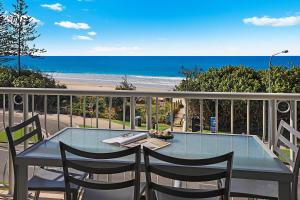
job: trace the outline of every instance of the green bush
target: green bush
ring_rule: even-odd
[[[223,66],[225,67],[217,68],[213,67],[204,72],[197,69],[190,71],[183,71],[183,73],[186,77],[176,88],[177,91],[187,91],[220,92],[267,92],[271,91],[276,93],[280,92],[285,93],[300,93],[300,69],[297,65],[290,68],[279,66],[273,66],[271,72],[271,90],[269,90],[269,70],[255,70],[255,69],[243,66]],[[250,101],[250,130],[252,134],[262,135],[262,101]],[[235,133],[241,133],[246,132],[246,102],[243,99],[234,101],[234,129]],[[219,128],[221,131],[228,132],[230,131],[230,101],[226,100],[219,100]],[[211,100],[204,100],[204,122],[206,127],[209,127],[209,117],[214,116],[215,106],[215,101]],[[189,116],[199,115],[199,100],[190,100]],[[288,121],[288,115],[280,114],[277,120],[284,119]]]

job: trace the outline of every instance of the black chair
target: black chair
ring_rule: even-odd
[[[285,122],[282,119],[279,125],[277,134],[276,139],[276,144],[274,147],[274,153],[283,158],[286,162],[286,164],[290,165],[293,170],[294,179],[292,183],[292,200],[298,200],[297,195],[298,181],[300,162],[300,154],[299,147],[293,144],[284,136],[283,131],[286,130],[294,137],[296,141],[300,139],[300,132],[293,128]],[[254,198],[276,200],[279,198],[278,195],[278,182],[258,180],[239,179],[233,178],[231,184],[232,185],[231,190],[231,197],[239,197]],[[289,158],[281,151],[280,146],[282,145],[287,147],[293,151],[295,157],[294,161]]]
[[[141,157],[140,152],[141,147],[139,146],[132,148],[116,152],[106,153],[93,153],[80,150],[76,149],[65,144],[60,141],[60,147],[63,165],[65,179],[66,189],[66,194],[67,200],[71,200],[72,196],[70,189],[70,185],[77,185],[83,188],[82,199],[87,200],[107,199],[112,200],[138,200],[140,197],[140,161]],[[69,172],[70,169],[74,169],[90,174],[115,174],[122,173],[130,171],[134,171],[134,177],[130,180],[125,181],[121,182],[104,182],[96,181],[90,178],[87,178],[83,180],[78,179],[72,176]],[[104,167],[97,164],[89,167],[86,163],[81,163],[73,161],[68,156],[69,154],[81,157],[84,159],[88,159],[101,161],[106,160],[125,157],[131,155],[135,155],[135,159],[133,160],[131,164],[122,164],[121,166],[109,167]]]
[[[147,197],[149,200],[160,199],[166,200],[189,199],[214,199],[218,197],[223,199],[228,200],[230,195],[230,182],[232,170],[233,152],[220,156],[211,158],[203,159],[184,159],[167,156],[154,151],[144,147],[144,151],[145,167],[146,177]],[[222,188],[218,188],[210,190],[198,189],[193,189],[179,188],[167,186],[156,183],[151,180],[151,173],[173,180],[193,182],[204,182],[225,179],[225,186]],[[212,173],[208,174],[199,174],[196,167],[196,172],[180,172],[163,168],[158,165],[152,164],[151,163],[150,157],[157,159],[161,161],[181,166],[189,167],[206,166],[226,162],[226,166],[223,170],[221,169],[217,172]]]
[[[14,168],[14,172],[16,175],[16,169],[15,160],[17,156],[17,152],[16,147],[21,144],[27,142],[28,144],[36,142],[35,144],[43,140],[43,137],[40,123],[38,115],[35,116],[15,126],[6,128],[6,133],[9,145],[9,149],[11,154]],[[38,167],[34,169],[34,174],[28,181],[28,191],[35,191],[35,199],[39,198],[40,191],[50,191],[65,192],[65,185],[64,181],[63,170],[58,168],[48,169],[42,167]],[[26,127],[30,126],[31,125],[30,132],[19,138],[15,140],[13,136],[16,132],[23,131]],[[79,187],[72,187],[72,192],[76,194]],[[83,175],[73,174],[76,176],[80,177]],[[16,176],[15,181],[16,183]],[[15,190],[16,192],[16,187]]]

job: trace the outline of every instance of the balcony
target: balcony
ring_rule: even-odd
[[[159,128],[158,112],[160,107],[160,100],[167,99],[171,102],[170,111],[170,123],[168,128],[170,131],[185,132],[189,132],[191,125],[191,117],[189,114],[189,101],[199,101],[200,133],[204,128],[204,113],[203,104],[204,100],[209,100],[214,101],[214,114],[216,122],[216,131],[218,132],[220,123],[222,123],[219,119],[219,101],[230,101],[230,128],[229,133],[235,134],[234,125],[234,115],[235,103],[241,101],[246,103],[246,121],[245,134],[251,134],[250,125],[251,121],[250,114],[252,101],[257,101],[262,103],[262,132],[259,136],[270,149],[274,145],[278,122],[278,102],[287,102],[290,107],[288,113],[291,126],[297,128],[297,101],[300,100],[300,94],[239,93],[222,93],[200,92],[153,92],[131,91],[112,91],[56,89],[5,88],[1,88],[2,102],[2,128],[13,125],[27,119],[32,115],[39,113],[44,134],[49,136],[66,127],[74,127],[78,126],[111,129],[140,129],[136,124],[136,98],[143,99],[146,112],[145,115],[145,129]],[[1,173],[5,173],[4,182],[7,189],[3,188],[1,196],[5,199],[12,190],[11,184],[13,179],[11,164],[5,171],[5,163],[1,162],[0,167]],[[123,104],[122,117],[121,123],[116,123],[112,117],[113,101],[116,98],[121,99]],[[183,113],[181,126],[176,127],[174,123],[175,116],[173,111],[177,101],[182,101],[184,106],[182,109]],[[107,119],[99,118],[99,100],[102,96],[108,98],[108,114]],[[74,115],[75,108],[73,104],[76,97],[82,97],[82,115]],[[63,199],[63,195],[59,194],[51,194],[43,193],[40,199]],[[7,144],[1,143],[1,160],[8,160],[7,149]],[[90,115],[88,101],[89,97],[93,97],[95,110],[93,111],[95,115]],[[126,120],[126,108],[129,105],[129,124]],[[53,104],[49,113],[49,103],[50,99]],[[54,106],[56,113],[52,110]]]

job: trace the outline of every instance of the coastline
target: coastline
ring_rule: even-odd
[[[125,76],[124,75],[104,74],[93,74],[85,73],[87,74],[73,73],[45,73],[52,77],[58,82],[66,85],[68,89],[91,90],[114,90],[116,86],[120,84]],[[136,90],[141,91],[141,90],[146,91],[170,91],[174,90],[175,86],[180,83],[183,77],[170,77],[156,76],[126,75],[128,82],[133,84],[136,88]]]

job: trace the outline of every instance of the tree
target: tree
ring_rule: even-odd
[[[269,91],[269,70],[255,70],[255,69],[243,66],[224,66],[220,68],[211,67],[206,71],[201,72],[193,71],[182,73],[188,78],[182,80],[180,84],[176,86],[176,90],[181,91],[223,92],[252,92],[256,93]],[[273,66],[271,72],[271,91],[277,93],[300,93],[300,66],[293,66],[289,68],[281,66]],[[234,129],[235,133],[241,133],[246,132],[247,115],[246,110],[247,102],[242,99],[234,101]],[[263,108],[262,101],[258,101],[252,100],[250,103],[251,107],[250,112],[250,132],[258,135],[262,133],[262,116]],[[218,100],[219,111],[219,131],[230,132],[231,102],[228,100]],[[209,127],[209,118],[215,114],[215,100],[204,99],[204,112],[204,124],[207,130]],[[189,115],[191,116],[195,115],[199,116],[199,100],[189,100]],[[288,115],[278,113],[278,120],[283,119],[287,121],[289,120]]]
[[[33,57],[40,53],[44,53],[46,49],[40,49],[36,48],[35,44],[31,45],[41,34],[37,34],[36,27],[37,29],[37,21],[32,17],[28,15],[28,7],[25,0],[16,0],[16,4],[13,4],[14,12],[10,13],[9,21],[12,33],[12,46],[11,50],[10,55],[17,56],[18,58],[18,74],[21,75],[21,56],[28,56]]]
[[[5,14],[2,4],[0,0],[0,63],[8,62],[11,59],[7,57],[9,54],[10,49],[9,46],[11,45],[9,45],[11,37],[11,34],[9,30],[9,25],[7,20],[7,16]]]

